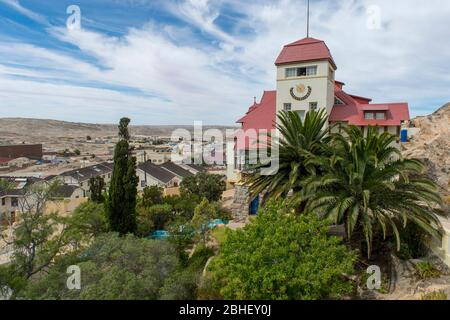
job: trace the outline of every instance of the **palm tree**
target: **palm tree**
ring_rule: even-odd
[[[279,122],[276,126],[280,133],[281,138],[279,142],[272,143],[278,143],[279,153],[278,159],[271,159],[279,163],[279,169],[274,175],[262,175],[259,170],[255,170],[256,173],[247,177],[245,181],[249,187],[251,195],[256,195],[265,192],[267,199],[277,199],[286,197],[291,190],[297,192],[301,186],[300,181],[305,177],[316,173],[317,166],[309,161],[322,154],[324,147],[325,138],[328,132],[326,128],[327,117],[324,109],[318,112],[314,111],[307,112],[303,122],[301,118],[296,112],[280,112],[278,116]],[[256,165],[253,169],[261,169],[265,165]]]
[[[358,127],[351,126],[344,129],[345,135],[333,134],[328,149],[328,157],[316,158],[316,163],[320,163],[324,172],[319,176],[310,176],[302,181],[303,191],[298,195],[294,195],[292,201],[308,199],[307,210],[315,212],[325,217],[331,217],[336,224],[345,224],[346,230],[346,236],[348,240],[362,240],[366,242],[368,255],[370,258],[374,234],[382,233],[384,240],[389,231],[395,235],[398,251],[400,247],[399,227],[406,227],[409,220],[433,236],[441,236],[441,226],[438,216],[443,214],[439,208],[441,204],[441,200],[434,182],[422,175],[424,165],[417,159],[402,159],[399,149],[392,145],[397,138],[389,133],[378,134],[378,127],[370,127],[366,138]]]

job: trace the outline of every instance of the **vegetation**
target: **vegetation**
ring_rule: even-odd
[[[292,189],[296,193],[302,189],[301,181],[305,178],[319,173],[317,165],[312,160],[314,156],[319,156],[323,154],[325,140],[327,132],[325,125],[327,121],[326,112],[323,110],[319,112],[307,112],[304,122],[296,112],[280,112],[277,127],[283,137],[279,143],[279,170],[273,175],[262,175],[257,170],[257,173],[248,177],[246,182],[250,187],[251,195],[257,195],[263,192],[267,193],[267,199],[284,199]],[[255,165],[255,169],[260,169],[266,166],[263,164]]]
[[[423,279],[439,278],[441,275],[441,273],[436,267],[433,263],[427,261],[425,262],[421,262],[417,263],[415,267],[416,269],[416,274],[418,278]]]
[[[378,133],[378,128],[370,126],[366,137],[358,127],[351,126],[343,129],[345,134],[332,134],[327,137],[323,126],[326,121],[324,112],[312,112],[307,113],[304,122],[293,112],[279,114],[280,123],[279,128],[284,138],[280,141],[280,171],[274,175],[264,176],[257,174],[248,178],[247,182],[253,195],[266,190],[266,198],[284,198],[291,192],[290,202],[295,206],[297,213],[315,212],[322,217],[331,219],[336,224],[345,224],[347,240],[363,250],[363,243],[370,258],[374,238],[381,238],[378,244],[389,235],[394,235],[397,251],[401,249],[400,229],[405,228],[408,223],[417,225],[420,229],[435,237],[440,237],[442,228],[437,216],[443,213],[439,209],[441,202],[435,183],[422,175],[424,165],[417,159],[402,159],[399,150],[392,145],[395,141],[396,137],[388,133]]]
[[[119,135],[121,139],[116,146],[114,154],[114,166],[106,205],[110,227],[112,231],[117,232],[123,235],[130,233],[135,233],[137,228],[136,221],[136,203],[138,178],[136,175],[136,159],[131,156],[128,143],[129,135],[127,127],[130,120],[126,118],[120,120],[119,129]]]
[[[308,214],[297,216],[280,204],[270,203],[265,210],[260,212],[255,221],[247,226],[242,230],[228,232],[226,240],[219,249],[219,254],[211,263],[209,269],[211,273],[211,286],[225,299],[295,299],[299,300],[310,299],[333,298],[341,297],[351,292],[353,288],[353,284],[344,278],[344,274],[349,275],[353,273],[353,264],[357,255],[341,244],[339,239],[327,235],[329,222],[325,220],[319,220],[314,214]]]
[[[211,202],[219,201],[221,198],[223,192],[226,188],[226,184],[223,177],[219,175],[204,173],[198,173],[197,175],[189,177],[184,178],[180,185],[180,191],[182,195],[187,196],[195,195],[201,198],[199,199],[205,198]]]
[[[90,199],[94,202],[99,203],[103,203],[105,199],[103,194],[105,187],[105,183],[104,179],[100,176],[96,176],[98,177],[93,177],[89,179],[90,193]]]
[[[437,300],[441,301],[448,300],[448,296],[446,292],[442,291],[434,291],[425,294],[422,296],[422,300]]]
[[[143,191],[142,201],[142,205],[146,207],[149,207],[154,205],[163,204],[164,200],[163,193],[163,188],[162,188],[158,186],[152,186],[148,187],[145,187]]]
[[[193,217],[191,223],[195,230],[197,231],[204,246],[209,239],[210,229],[208,225],[209,222],[214,219],[217,218],[220,211],[220,209],[216,203],[210,203],[205,197],[200,204],[195,208],[195,212]]]

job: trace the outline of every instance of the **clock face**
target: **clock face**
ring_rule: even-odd
[[[293,99],[300,101],[306,100],[311,95],[312,91],[311,85],[306,87],[304,84],[297,84],[295,87],[295,91],[300,95],[298,95],[294,92],[294,88],[293,86],[290,90],[290,93]]]

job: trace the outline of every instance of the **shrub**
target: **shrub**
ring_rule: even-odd
[[[254,222],[248,225],[242,230],[228,232],[226,239],[219,250],[219,255],[210,263],[211,283],[203,285],[211,295],[218,291],[224,299],[289,299],[304,300],[328,298],[339,298],[351,292],[354,287],[353,283],[344,279],[343,275],[354,273],[353,265],[356,257],[355,253],[342,244],[340,239],[328,236],[329,225],[328,221],[320,220],[313,214],[293,215],[280,204],[270,203],[265,211],[261,211]]]
[[[422,300],[448,300],[448,296],[446,292],[442,291],[434,291],[425,294],[422,296]]]
[[[437,278],[441,276],[441,272],[437,269],[435,265],[430,262],[420,262],[415,265],[416,270],[416,275],[421,279],[426,279]]]

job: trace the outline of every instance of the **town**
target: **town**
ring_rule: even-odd
[[[20,1],[0,3],[11,18],[7,25],[19,14],[31,20],[44,40],[40,48],[28,38],[10,46],[0,37],[0,76],[2,113],[0,117],[0,300],[188,300],[165,312],[178,316],[272,315],[279,311],[271,304],[208,304],[201,301],[341,300],[449,300],[450,289],[450,102],[437,83],[432,59],[410,55],[418,39],[404,38],[405,44],[385,40],[396,27],[398,39],[406,34],[394,19],[382,24],[382,13],[394,14],[401,9],[345,1],[332,7],[319,1],[281,1],[256,8],[242,3],[243,16],[229,9],[236,5],[188,0],[161,7],[119,3],[111,4],[116,25],[111,30],[107,21],[85,2],[88,19],[77,4],[62,9],[69,17],[64,27],[58,14],[49,19],[31,10],[48,12]],[[141,24],[129,26],[115,13],[133,9]],[[356,41],[350,41],[339,23],[351,25]],[[298,20],[306,25],[306,36],[298,27]],[[409,61],[420,58],[420,71]],[[305,15],[292,9],[296,5],[304,9]],[[441,66],[447,57],[435,56]],[[318,17],[326,11],[331,20]],[[317,31],[311,32],[311,18]],[[98,24],[89,14],[104,22]]]

